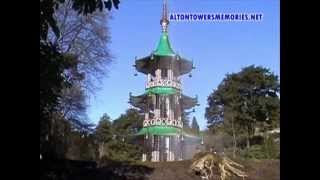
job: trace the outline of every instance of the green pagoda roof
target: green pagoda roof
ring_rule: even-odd
[[[194,139],[197,140],[201,139],[201,134],[197,135],[189,132],[184,129],[180,129],[175,127],[165,126],[152,126],[148,127],[144,127],[135,135],[143,135],[147,134],[152,135],[165,135],[170,136],[179,135],[183,134],[187,139],[189,137]]]
[[[172,49],[169,41],[168,34],[167,32],[162,32],[158,46],[154,53],[155,55],[164,56],[171,56],[175,55],[175,54]]]
[[[176,135],[180,133],[181,133],[181,129],[175,127],[163,126],[151,126],[149,127],[145,127],[140,130],[137,134],[138,135],[150,134],[151,135]]]
[[[146,93],[149,94],[173,94],[177,93],[177,90],[175,88],[169,87],[162,87],[158,86],[160,87],[154,87],[146,89]]]

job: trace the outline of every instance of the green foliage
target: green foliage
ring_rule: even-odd
[[[136,160],[141,159],[142,153],[142,149],[138,142],[140,142],[142,137],[134,135],[142,128],[143,121],[143,117],[138,113],[140,112],[136,109],[129,109],[127,110],[126,110],[125,114],[120,115],[120,117],[113,122],[113,127],[115,131],[116,137],[116,143],[111,144],[110,148],[114,151],[113,158],[114,159],[116,159],[121,160],[119,159]]]
[[[98,8],[101,12],[103,9],[104,8],[108,8],[106,9],[111,10],[112,6],[112,5],[117,9],[120,2],[119,0],[107,0],[109,1],[101,0],[90,0],[92,1],[84,0],[73,0],[73,7],[79,14],[83,14],[85,15],[90,14],[97,10]]]
[[[113,121],[113,128],[114,128],[117,135],[119,135],[123,136],[123,135],[127,136],[131,136],[135,134],[142,128],[143,120],[142,116],[139,114],[138,110],[134,109],[128,109],[125,114],[121,114],[119,118],[118,118]]]
[[[120,161],[136,161],[141,159],[142,153],[142,148],[143,147],[139,146],[125,142],[112,140],[106,146],[106,150],[105,157],[109,158],[108,159]]]
[[[246,158],[253,159],[275,159],[280,158],[280,148],[279,144],[275,143],[273,139],[271,138],[266,138],[264,143],[259,145],[259,144],[254,145],[250,146],[250,148],[242,150],[240,153],[240,155]]]
[[[62,54],[60,49],[58,49],[56,45],[49,43],[48,38],[49,27],[58,38],[60,35],[60,30],[57,24],[57,21],[54,16],[56,10],[60,4],[65,2],[65,0],[41,0],[40,3],[40,153],[46,158],[57,157],[59,147],[62,141],[61,136],[60,131],[56,131],[58,125],[63,127],[63,121],[58,121],[54,116],[62,116],[58,109],[60,104],[59,100],[61,96],[62,89],[71,87],[74,82],[74,75],[70,69],[75,70],[77,65],[77,56]],[[118,9],[119,0],[115,0],[103,3],[103,0],[96,1],[94,0],[71,0],[74,9],[80,13],[86,15],[91,13],[98,9],[102,10],[104,6],[110,10],[111,8],[111,2]],[[83,124],[75,119],[71,119],[83,128]],[[58,118],[66,120],[63,116]]]
[[[108,142],[112,139],[114,131],[112,128],[112,123],[111,125],[110,117],[105,113],[100,119],[100,120],[96,128],[95,133],[96,140],[101,143],[104,142]]]
[[[240,155],[244,157],[244,158],[255,159],[265,159],[265,155],[262,150],[261,145],[252,145],[250,148],[246,149],[240,151]]]
[[[137,160],[141,158],[142,152],[141,146],[138,143],[140,138],[134,135],[140,130],[138,129],[142,128],[142,124],[143,118],[139,114],[139,112],[135,109],[128,109],[125,114],[120,115],[120,117],[116,119],[111,124],[110,117],[105,113],[101,118],[96,128],[95,136],[99,144],[98,148],[100,152],[101,162],[103,159],[107,159],[123,161],[133,161]]]
[[[197,121],[195,117],[193,117],[191,127],[195,132],[197,134],[199,134],[200,129]]]
[[[61,55],[56,47],[50,43],[41,43],[40,46],[40,111],[40,115],[48,115],[51,111],[55,110],[62,87],[69,85],[69,83],[65,77],[60,75],[69,67],[65,60],[63,55]]]
[[[60,7],[58,6],[65,2],[65,0],[41,0],[40,3],[40,40],[46,40],[47,38],[49,26],[53,31],[58,38],[60,35],[60,31],[57,25],[57,22],[54,16],[55,11]],[[110,0],[106,1],[102,0],[71,0],[73,9],[79,13],[80,14],[87,15],[92,13],[97,10],[98,10],[102,11],[104,7],[111,11],[112,5],[117,9],[120,2],[119,0]]]
[[[248,141],[254,134],[256,127],[258,127],[264,131],[274,128],[279,125],[280,101],[278,95],[280,88],[278,77],[270,72],[270,70],[262,67],[249,66],[244,68],[240,72],[227,75],[217,88],[208,98],[208,107],[206,107],[205,117],[208,119],[208,126],[210,129],[222,123],[225,131],[231,134],[235,131],[237,135],[242,134],[246,134]]]
[[[53,45],[49,43],[40,43],[40,152],[49,156],[55,156],[54,153],[49,151],[56,149],[54,141],[58,136],[54,134],[57,123],[62,121],[56,121],[54,115],[57,111],[57,107],[59,103],[59,100],[62,88],[70,86],[70,81],[60,74],[63,74],[64,70],[70,68],[70,64],[65,61],[65,57],[59,53],[57,48]]]
[[[262,152],[264,152],[266,156],[267,159],[272,159],[279,158],[280,156],[280,148],[279,144],[275,143],[273,139],[274,138],[266,138],[265,142],[262,147]]]
[[[91,160],[95,160],[97,155],[96,154],[96,146],[94,136],[91,134],[84,134],[80,132],[76,131],[73,131],[67,139],[68,139],[68,151],[66,155],[66,156],[68,159],[77,160],[87,160],[85,161]]]

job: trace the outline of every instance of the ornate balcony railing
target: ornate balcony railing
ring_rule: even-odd
[[[159,87],[172,87],[176,89],[181,90],[181,83],[178,81],[166,79],[160,79],[156,80],[147,82],[146,87],[146,88]]]
[[[172,126],[180,128],[184,127],[183,126],[181,120],[175,120],[168,118],[155,118],[151,119],[145,119],[143,122],[143,127],[154,126]]]

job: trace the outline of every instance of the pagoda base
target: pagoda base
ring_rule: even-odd
[[[182,148],[182,140],[181,140],[179,135],[170,136],[160,135],[150,135],[149,137],[145,136],[145,141],[144,152],[142,156],[142,161],[160,162],[167,161],[177,161],[183,159]]]

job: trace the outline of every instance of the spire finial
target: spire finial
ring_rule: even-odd
[[[167,0],[164,0],[163,2],[162,17],[160,21],[160,23],[162,27],[162,32],[167,32],[167,29],[169,24],[168,17],[167,4]]]

